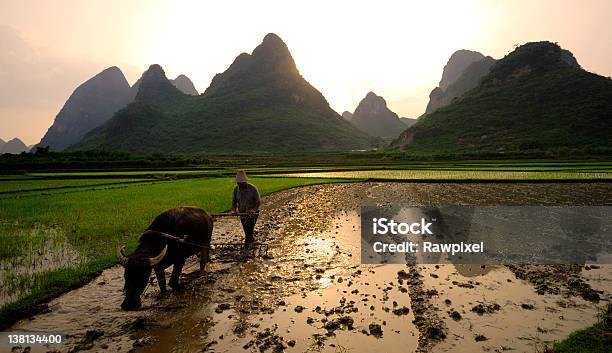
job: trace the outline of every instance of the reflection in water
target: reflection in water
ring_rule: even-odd
[[[612,251],[612,207],[554,207],[532,206],[506,206],[484,207],[462,206],[427,207],[397,206],[384,208],[372,207],[363,207],[362,211],[365,216],[362,222],[363,234],[362,261],[366,263],[413,263],[514,264],[571,264],[602,263]],[[373,219],[382,219],[409,224],[423,222],[432,222],[433,235],[411,234],[375,234],[371,226]],[[372,247],[381,242],[385,244],[402,244],[406,242],[418,244],[418,252],[380,252],[382,246]],[[440,252],[436,252],[436,247],[449,249],[455,247],[461,250],[454,254],[447,250]],[[484,246],[483,251],[475,251],[474,244]],[[425,247],[429,242],[438,246]]]
[[[501,267],[502,266],[496,265],[490,265],[468,264],[454,264],[453,266],[457,273],[464,277],[476,277],[484,275]]]

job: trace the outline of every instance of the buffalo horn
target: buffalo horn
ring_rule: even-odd
[[[167,249],[168,246],[166,245],[160,253],[160,254],[155,257],[149,258],[149,264],[150,266],[154,266],[161,262],[164,257],[166,253]]]
[[[125,246],[122,246],[118,248],[118,261],[122,266],[126,266],[128,259],[124,252],[125,248]]]

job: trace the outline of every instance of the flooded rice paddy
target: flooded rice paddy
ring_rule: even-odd
[[[197,276],[197,259],[190,259],[184,268],[184,289],[161,298],[154,279],[144,294],[142,310],[124,313],[119,307],[122,299],[123,271],[118,265],[106,270],[91,283],[51,301],[47,311],[19,322],[10,329],[17,330],[58,332],[67,334],[68,343],[60,347],[32,347],[32,352],[60,351],[167,352],[412,352],[538,351],[546,344],[566,337],[570,332],[594,324],[599,307],[609,301],[612,293],[612,266],[596,266],[382,265],[360,265],[360,205],[420,205],[604,205],[612,203],[612,184],[455,184],[357,183],[320,185],[290,189],[266,197],[256,232],[258,240],[270,244],[270,258],[255,258],[232,262],[214,253],[205,275]],[[215,221],[213,243],[241,241],[241,228],[237,219],[224,218]]]
[[[482,181],[487,180],[501,181],[510,180],[540,181],[545,180],[603,180],[612,179],[612,174],[605,170],[578,171],[574,170],[553,171],[523,170],[518,171],[508,170],[424,170],[413,169],[407,170],[398,169],[394,170],[369,170],[347,171],[331,171],[279,174],[279,176],[288,177],[321,178],[362,179],[387,180],[437,180],[441,181],[448,180]]]
[[[0,257],[0,305],[12,302],[18,298],[30,292],[33,288],[32,284],[34,276],[42,275],[46,272],[61,269],[77,267],[86,260],[85,256],[71,245],[66,236],[60,227],[47,227],[35,226],[29,229],[23,229],[14,235],[13,242],[4,246],[11,251],[11,257]],[[23,237],[28,241],[19,241]]]

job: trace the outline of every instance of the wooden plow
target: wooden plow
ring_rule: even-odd
[[[207,246],[189,242],[183,239],[186,236],[176,236],[162,232],[158,232],[164,238],[183,244],[200,248],[204,248],[208,247],[211,253],[215,253],[218,261],[223,262],[231,262],[245,260],[243,259],[256,257],[269,258],[269,248],[268,244],[255,242],[247,246],[243,243],[232,242],[211,244]],[[250,213],[219,213],[211,215],[213,218],[230,216],[234,217],[239,216],[250,216]]]

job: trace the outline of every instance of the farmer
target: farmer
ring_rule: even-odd
[[[232,212],[235,214],[240,214],[240,218],[245,235],[245,246],[248,247],[254,242],[254,229],[258,216],[261,201],[259,193],[256,187],[248,182],[247,174],[243,171],[239,171],[236,175],[236,180],[237,186],[234,188],[232,198]]]

